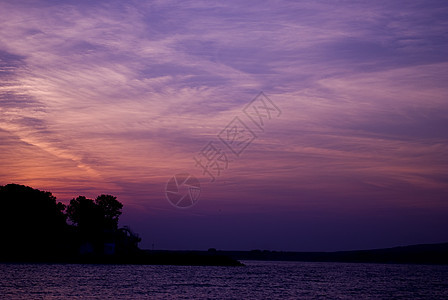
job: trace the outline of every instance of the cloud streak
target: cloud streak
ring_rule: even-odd
[[[99,193],[112,193],[127,203],[150,240],[154,236],[144,228],[146,222],[137,210],[164,212],[153,217],[163,225],[162,217],[173,220],[179,216],[164,199],[163,188],[169,177],[178,172],[192,172],[203,179],[204,188],[201,202],[189,216],[209,216],[222,209],[225,220],[254,211],[279,216],[286,212],[328,215],[336,209],[341,218],[383,207],[393,209],[425,209],[429,220],[432,211],[446,211],[448,152],[448,111],[447,66],[448,39],[446,31],[448,8],[443,2],[388,2],[335,4],[324,2],[305,3],[284,1],[210,3],[202,1],[109,2],[105,3],[43,1],[39,3],[0,3],[0,113],[1,159],[0,184],[15,182],[52,190],[65,202],[83,192],[92,197]],[[238,160],[235,156],[216,183],[211,184],[194,164],[193,157],[236,116],[244,117],[241,109],[262,90],[283,110],[282,116],[268,124],[264,133],[254,129],[258,136]],[[300,249],[300,242],[278,241],[279,248]],[[408,243],[436,241],[437,237],[420,235]],[[241,236],[230,248],[250,247]],[[368,238],[358,234],[359,246],[368,245]],[[257,225],[240,219],[254,234]],[[187,247],[163,239],[166,247]],[[165,229],[164,234],[178,236],[174,229]],[[431,230],[433,225],[426,223],[426,230]],[[386,242],[370,246],[388,246]],[[339,247],[350,247],[347,241]]]

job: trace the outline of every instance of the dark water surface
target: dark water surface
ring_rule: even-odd
[[[30,264],[0,264],[0,299],[63,299],[67,298],[92,299],[219,299],[364,299],[448,299],[448,266],[363,264],[291,262],[267,262],[245,261],[246,267],[157,266],[111,265]]]

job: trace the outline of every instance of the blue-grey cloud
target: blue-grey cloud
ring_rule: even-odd
[[[0,126],[2,142],[0,183],[11,181],[52,187],[67,200],[67,192],[87,190],[91,198],[102,188],[117,194],[132,205],[160,211],[170,208],[163,198],[163,183],[178,170],[202,171],[194,166],[192,157],[236,116],[244,117],[242,108],[262,90],[283,110],[281,117],[271,122],[239,159],[235,159],[220,179],[224,183],[204,194],[233,214],[239,212],[235,202],[241,201],[242,210],[258,209],[261,213],[274,210],[321,212],[326,216],[332,208],[343,207],[340,212],[369,210],[371,204],[358,204],[359,198],[368,193],[370,203],[394,209],[431,206],[435,209],[445,209],[441,195],[446,195],[446,171],[448,92],[446,87],[448,42],[447,31],[448,8],[443,1],[347,2],[340,3],[279,1],[210,3],[199,1],[179,1],[123,2],[53,1],[0,3]],[[217,207],[206,204],[195,212],[203,216]]]

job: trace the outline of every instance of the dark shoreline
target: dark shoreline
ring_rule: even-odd
[[[226,255],[238,260],[285,261],[322,262],[336,262],[359,263],[375,263],[398,264],[418,264],[441,265],[448,265],[448,243],[441,243],[437,244],[424,244],[377,249],[348,251],[324,252],[291,252],[258,250],[246,251],[217,251],[217,254]]]
[[[366,250],[343,251],[329,252],[301,252],[279,251],[256,250],[248,251],[223,251],[219,250],[207,251],[186,251],[152,250],[147,250],[147,253],[167,253],[178,254],[187,253],[205,256],[221,255],[230,257],[236,260],[280,261],[324,262],[368,263],[406,264],[448,265],[448,243],[440,243],[438,244],[425,244]]]
[[[0,263],[47,263],[90,264],[118,264],[141,265],[167,265],[190,266],[245,266],[239,260],[280,261],[325,262],[366,263],[409,264],[448,265],[448,242],[438,244],[427,244],[368,250],[325,252],[299,252],[259,250],[245,251],[224,251],[212,249],[206,251],[182,250],[141,250],[135,253],[126,255],[99,255],[55,256],[6,256],[0,257]]]

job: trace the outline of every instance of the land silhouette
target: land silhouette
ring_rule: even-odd
[[[105,194],[99,195],[95,200],[80,196],[72,199],[67,206],[58,201],[52,193],[17,184],[8,184],[0,187],[0,262],[44,262],[69,263],[134,264],[187,265],[206,265],[237,266],[242,265],[238,260],[302,261],[319,262],[403,263],[410,264],[448,264],[448,243],[432,244],[369,250],[328,252],[293,252],[260,250],[244,251],[222,251],[211,248],[207,251],[187,251],[143,250],[138,247],[141,238],[128,227],[119,227],[119,218],[122,213],[123,204],[114,196]]]
[[[448,243],[439,243],[435,244],[424,244],[403,246],[387,248],[364,250],[326,252],[301,252],[279,251],[260,250],[244,251],[220,251],[215,250],[215,253],[229,256],[235,259],[242,260],[277,261],[292,261],[315,262],[335,262],[358,263],[376,263],[399,264],[433,264],[448,265]]]
[[[0,249],[0,261],[7,262],[40,262],[105,263],[148,264],[205,265],[240,265],[239,262],[226,256],[218,255],[213,256],[188,253],[148,253],[137,246],[142,239],[128,227],[118,227],[119,218],[122,213],[123,204],[114,196],[104,194],[100,195],[94,200],[81,196],[72,199],[68,205],[56,201],[56,197],[52,193],[17,184],[8,184],[0,187],[0,237],[2,241]]]

